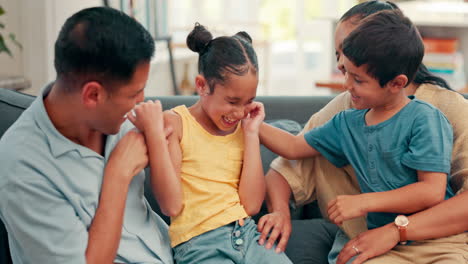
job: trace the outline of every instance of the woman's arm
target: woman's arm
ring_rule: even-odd
[[[407,228],[407,240],[418,240],[440,238],[468,231],[468,210],[467,206],[468,202],[468,191],[463,193],[444,201],[433,207],[410,216],[409,219],[409,224]],[[370,258],[384,254],[396,246],[399,240],[399,232],[395,225],[392,223],[385,226],[364,232],[348,242],[340,253],[337,264],[341,264],[345,263],[356,254],[353,246],[359,249],[360,254],[352,264],[359,264]]]

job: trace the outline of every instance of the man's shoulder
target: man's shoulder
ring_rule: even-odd
[[[21,116],[5,133],[0,140],[0,168],[2,168],[2,177],[0,177],[0,186],[6,183],[12,177],[21,177],[21,170],[28,168],[34,170],[35,165],[40,166],[47,157],[50,157],[50,149],[45,135],[36,127],[34,120],[25,116]]]

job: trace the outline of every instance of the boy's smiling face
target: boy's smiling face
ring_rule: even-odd
[[[357,109],[366,109],[380,107],[393,95],[387,85],[381,87],[378,80],[367,74],[367,65],[365,64],[358,67],[345,56],[343,54],[343,62],[345,73],[345,79],[344,88],[348,90],[351,96],[353,107]]]

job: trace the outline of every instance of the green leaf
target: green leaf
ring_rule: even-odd
[[[5,28],[5,25],[4,24],[0,22],[0,28],[3,29]]]
[[[11,33],[9,33],[9,37],[12,42],[18,47],[21,49],[23,48],[20,42],[17,41],[15,34]]]
[[[0,6],[0,15],[1,15],[5,14],[5,10]]]
[[[13,57],[11,52],[6,45],[4,40],[3,36],[0,35],[0,53],[5,52],[11,57]]]

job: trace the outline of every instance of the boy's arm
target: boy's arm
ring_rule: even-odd
[[[253,102],[250,107],[248,116],[242,120],[242,125],[244,133],[244,151],[242,172],[240,177],[239,190],[239,195],[241,203],[249,216],[255,215],[259,212],[265,196],[265,183],[260,152],[259,127],[265,116],[262,103],[257,102]]]
[[[129,115],[129,119],[141,130],[144,132],[148,149],[150,170],[151,172],[151,187],[162,212],[166,215],[171,216],[175,216],[179,214],[183,206],[182,188],[180,178],[180,167],[181,159],[179,143],[179,137],[181,129],[180,121],[178,120],[178,116],[165,113],[163,117],[162,107],[159,101],[153,102],[149,101],[144,103],[139,104],[135,109],[136,116]],[[165,125],[172,128],[174,132],[166,138],[164,130]]]
[[[275,153],[287,159],[294,160],[315,156],[321,154],[307,143],[303,135],[299,135],[295,136],[285,131],[265,123],[262,123],[260,127],[260,139],[261,143]]]
[[[351,219],[356,217],[363,216],[369,212],[383,212],[408,214],[420,211],[431,207],[443,201],[446,193],[447,176],[446,173],[418,171],[418,182],[390,191],[369,193],[365,193],[357,195],[342,195],[331,201],[328,206],[328,211],[331,221],[340,225],[345,220]]]

